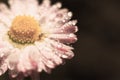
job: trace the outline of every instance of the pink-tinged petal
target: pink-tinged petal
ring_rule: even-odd
[[[62,33],[66,34],[71,33],[75,33],[77,30],[77,26],[64,26],[59,29],[54,30],[54,28],[51,32],[51,33],[58,34],[62,34]]]
[[[69,59],[73,57],[74,55],[75,54],[71,51],[73,48],[69,46],[63,44],[49,39],[46,40],[50,43],[50,45],[56,50],[56,54],[61,57],[64,58]]]
[[[74,54],[71,50],[67,51],[63,51],[59,48],[55,48],[56,52],[56,54],[62,58],[69,59],[71,59],[74,55]],[[56,46],[57,46],[57,45],[56,44]]]
[[[42,67],[44,71],[45,70],[47,72],[48,72],[47,69],[47,67],[51,69],[52,69],[57,65],[55,64],[54,63],[54,62],[50,60],[49,60],[45,57],[42,55],[40,56],[41,58],[39,62],[44,66]],[[40,52],[40,54],[41,54],[41,53]]]
[[[47,48],[46,48],[42,50],[41,53],[41,55],[42,53],[44,57],[48,60],[52,61],[57,65],[61,64],[62,63],[62,59],[59,58],[61,57],[59,57],[51,50]]]
[[[65,45],[65,44],[58,42],[55,41],[50,39],[46,39],[44,40],[50,43],[48,44],[50,44],[58,49],[63,50],[61,51],[66,51],[73,50],[73,47]]]
[[[69,44],[70,43],[75,43],[73,42],[77,41],[77,39],[76,35],[75,35],[71,33],[72,34],[52,34],[48,36],[50,39],[53,39],[60,42]]]
[[[64,13],[68,13],[68,9],[64,8],[59,10],[55,13],[53,13],[57,16],[55,17],[63,17],[64,15]]]
[[[6,48],[5,48],[4,44],[3,44],[0,49],[0,75],[4,74],[7,70],[8,68],[7,62],[7,58],[10,52],[10,50]]]
[[[40,7],[46,8],[50,7],[51,2],[49,1],[51,0],[43,0],[42,5],[41,3]]]
[[[0,59],[0,75],[4,74],[7,70],[8,69],[6,60],[4,59]]]
[[[45,64],[42,62],[43,58],[40,52],[39,53],[39,48],[38,50],[36,46],[31,46],[29,50],[29,59],[32,66],[33,67],[32,70],[38,70],[36,71],[41,72],[43,70],[47,71]]]
[[[40,57],[41,59],[40,53],[36,47],[35,46],[31,46],[29,50],[29,56],[28,56],[31,64],[34,70],[35,69],[37,68],[37,64],[39,63]]]
[[[62,25],[70,20],[72,16],[72,12],[64,12],[64,15],[63,13],[59,14],[60,13],[56,14],[52,19],[51,17],[49,21],[49,19],[47,20],[55,25],[52,27],[61,27]],[[52,14],[52,13],[51,12],[51,14]]]
[[[78,30],[77,26],[74,25],[78,22],[75,20],[73,21],[71,21],[67,23],[60,27],[56,27],[49,30],[50,33],[58,34],[62,34],[65,33],[63,34],[74,33],[78,31]]]
[[[14,49],[12,50],[11,50],[10,54],[7,59],[8,61],[8,66],[9,70],[13,70],[17,68],[18,60],[19,62],[20,50],[18,49]]]
[[[52,6],[50,6],[50,2],[49,1],[51,0],[44,0],[43,3],[39,8],[40,20],[38,21],[42,24],[40,25],[44,24],[44,28],[46,26],[47,28],[47,26],[50,22],[51,20],[52,22],[51,18],[52,20],[55,16],[56,15],[55,12],[56,11],[61,7],[61,3],[58,3]],[[48,14],[52,14],[53,15],[48,15]],[[48,10],[49,8],[49,12]],[[54,23],[55,23],[55,22],[54,21]],[[49,24],[49,26],[50,26],[50,25]]]
[[[38,65],[37,71],[39,72],[43,72],[41,71],[46,70],[46,68],[43,62],[40,60],[37,65]]]
[[[62,6],[63,5],[59,2],[58,2],[51,6],[52,9],[55,10],[60,9]]]
[[[38,70],[38,72],[42,72],[43,70],[48,73],[49,73],[49,69],[45,66],[47,65],[43,63],[45,62],[42,61],[42,58],[41,60],[38,64],[37,72]],[[50,69],[51,69],[51,68],[50,67]]]
[[[19,71],[25,73],[25,72],[33,69],[33,67],[30,61],[29,56],[30,50],[29,52],[30,48],[29,46],[25,48],[22,52],[19,58],[19,62],[17,66],[18,70]]]
[[[18,71],[21,72],[26,72],[26,71],[23,65],[22,60],[20,60],[17,66]]]
[[[50,7],[50,12],[54,14],[56,12],[62,7],[62,4],[59,2],[57,2],[57,3]]]
[[[71,18],[72,16],[72,12],[68,12],[64,13],[64,15],[60,17],[60,16],[57,15],[55,19],[54,17],[56,23],[64,23],[68,22]],[[59,13],[59,15],[60,15],[60,14]]]
[[[43,57],[40,52],[38,50],[36,46],[30,46],[29,51],[29,59],[32,66],[32,69],[30,70],[38,70],[36,71],[41,72],[43,70],[49,73],[49,69],[54,68],[54,64],[49,62],[48,61],[45,57],[44,59],[44,55]]]
[[[48,46],[46,42],[44,43],[40,44],[42,43],[36,43],[36,45],[41,53],[41,54],[43,58],[43,62],[46,63],[46,62],[50,64],[49,65],[53,66],[54,67],[56,65],[58,65],[62,63],[62,59],[58,56],[56,55],[54,51],[50,48],[49,49],[49,44]],[[55,64],[50,63],[53,62]],[[47,63],[46,65],[48,66]],[[41,48],[41,46],[42,46],[42,47]],[[50,61],[52,62],[49,62]]]
[[[0,50],[3,50],[1,49],[5,47],[5,46],[1,40],[0,43]]]
[[[67,12],[68,14],[68,9],[64,8],[65,9],[59,9],[59,6],[62,4],[58,3],[58,8],[57,6],[53,6],[51,9],[51,12],[49,12],[53,14],[50,16],[49,17],[49,18],[51,21],[55,19],[54,18],[58,17],[59,19],[60,17],[63,18],[63,17]],[[64,13],[65,13],[65,14],[64,15]]]
[[[61,28],[61,32],[66,33],[74,33],[78,31],[78,29],[76,25],[77,21],[75,20],[71,21],[70,21],[62,26]]]
[[[7,58],[11,52],[11,50],[7,48],[0,48],[0,58],[3,58],[1,59],[6,58]]]

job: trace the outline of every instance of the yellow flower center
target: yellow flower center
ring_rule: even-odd
[[[19,16],[15,17],[15,19],[13,21],[9,31],[8,30],[8,34],[11,40],[15,42],[23,44],[28,43],[33,43],[38,40],[39,40],[39,35],[40,37],[41,32],[39,24],[33,17],[29,16]]]

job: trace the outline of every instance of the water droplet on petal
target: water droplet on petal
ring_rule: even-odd
[[[68,56],[66,55],[62,55],[62,58],[68,58]]]
[[[72,12],[68,12],[68,16],[71,17],[72,16]]]
[[[12,78],[15,78],[18,74],[18,72],[14,70],[15,71],[10,71],[10,74]]]

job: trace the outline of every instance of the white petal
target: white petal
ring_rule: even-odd
[[[37,5],[38,7],[37,3],[38,4],[37,0],[9,0],[10,7],[11,9],[15,16],[16,15],[25,15],[23,14],[31,15],[35,15],[37,11]]]
[[[0,23],[3,23],[6,27],[10,27],[11,21],[11,20],[8,15],[5,15],[5,14],[1,12],[0,15]]]

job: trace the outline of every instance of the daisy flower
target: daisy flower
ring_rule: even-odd
[[[16,78],[17,80],[21,80],[25,78],[23,77],[30,76],[34,80],[39,80],[39,73],[43,71],[50,73],[51,69],[52,69],[61,64],[62,64],[64,59],[69,59],[73,57],[74,53],[72,52],[73,48],[68,44],[73,43],[78,39],[74,33],[78,30],[76,25],[77,21],[75,20],[71,20],[72,14],[69,10],[65,8],[61,8],[61,3],[57,3],[53,5],[51,5],[50,0],[44,0],[40,5],[37,0],[9,0],[8,3],[9,3],[9,7],[5,4],[4,3],[0,3],[0,75],[4,74],[7,70],[8,71],[11,78]]]

